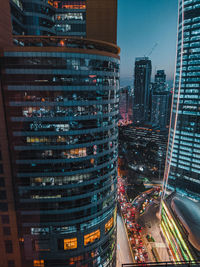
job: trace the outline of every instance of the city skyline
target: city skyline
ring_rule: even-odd
[[[121,49],[121,86],[129,85],[133,86],[133,75],[135,58],[138,57],[148,56],[154,46],[154,50],[149,57],[152,62],[152,78],[158,69],[163,69],[166,71],[167,81],[173,81],[176,49],[177,25],[178,1],[172,0],[164,0],[160,1],[154,0],[127,0],[124,6],[124,1],[120,0],[118,2],[118,44]],[[141,17],[144,20],[141,22]]]
[[[1,267],[97,267],[154,266],[200,266],[200,0],[6,0],[2,0],[0,27],[0,199],[0,225]]]

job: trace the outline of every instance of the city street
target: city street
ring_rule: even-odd
[[[117,215],[117,267],[121,267],[122,263],[133,263],[133,261],[129,245],[127,238],[126,232],[124,226],[124,224],[122,220],[121,216]]]
[[[138,222],[144,227],[142,231],[143,238],[145,239],[146,246],[148,249],[149,254],[153,254],[150,251],[152,247],[156,248],[156,250],[158,254],[160,259],[157,260],[167,261],[171,261],[172,259],[169,254],[169,252],[168,248],[163,239],[161,235],[159,223],[159,220],[156,214],[157,214],[159,210],[159,206],[154,204],[150,206],[149,207],[145,213],[139,218]],[[146,238],[147,233],[148,234],[154,238],[155,242],[153,242],[149,243]]]

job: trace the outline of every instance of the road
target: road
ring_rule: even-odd
[[[159,210],[159,206],[154,204],[150,206],[149,207],[145,213],[141,216],[140,217],[138,221],[144,228],[142,232],[143,237],[146,238],[144,237],[148,234],[152,236],[155,240],[155,243],[151,243],[151,247],[153,245],[156,249],[159,255],[161,261],[171,261],[172,259],[170,254],[169,256],[169,251],[167,246],[161,235],[160,222],[157,216],[157,214]],[[148,247],[148,250],[149,254],[151,254],[150,249],[150,247]],[[146,241],[146,246],[148,243],[146,239]],[[150,255],[150,258],[151,258],[152,255]]]
[[[124,263],[133,263],[133,261],[129,245],[127,238],[126,232],[124,226],[122,219],[118,214],[117,216],[117,263],[116,267],[122,267],[120,266]]]

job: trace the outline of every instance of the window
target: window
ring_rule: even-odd
[[[44,260],[34,260],[33,262],[33,266],[36,267],[44,267]]]
[[[50,251],[49,244],[49,240],[45,239],[47,240],[34,240],[34,247],[35,251]]]
[[[9,224],[9,216],[7,215],[3,215],[1,216],[2,220],[2,224]]]
[[[4,235],[10,235],[11,234],[10,227],[3,227],[3,231]]]
[[[93,232],[84,236],[84,244],[85,246],[94,242],[99,239],[100,239],[100,230],[97,230]]]
[[[107,232],[113,227],[114,221],[113,217],[111,217],[111,218],[105,225],[105,232]]]
[[[1,177],[0,180],[0,187],[5,187],[5,181],[3,177]]]
[[[7,210],[8,212],[8,204],[6,203],[0,203],[0,211],[6,212]]]
[[[12,253],[13,251],[12,241],[10,240],[6,240],[4,241],[5,243],[5,247],[6,253]]]
[[[6,198],[6,191],[4,190],[0,190],[0,198],[1,200],[5,200]]]
[[[0,166],[0,174],[3,174],[3,167],[1,163]]]
[[[64,239],[64,250],[76,249],[77,247],[77,238],[73,238],[69,239]]]

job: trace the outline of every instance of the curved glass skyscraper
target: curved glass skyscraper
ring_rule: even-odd
[[[1,120],[0,131],[0,235],[1,259],[4,267],[61,267],[74,266],[78,267],[109,266],[116,267],[116,199],[118,136],[119,68],[119,49],[116,45],[116,18],[117,0],[95,0],[10,0],[13,35],[0,36],[0,116]],[[11,30],[11,19],[7,13],[1,16],[5,22],[0,28],[4,29],[6,25]],[[4,4],[8,7],[8,0],[3,0]]]
[[[166,161],[166,166],[164,180],[164,189],[168,188],[195,198],[200,199],[199,192],[200,194],[200,0],[179,0],[178,34],[177,53],[175,79],[173,97],[170,132],[169,136],[168,153]]]
[[[43,44],[43,48],[23,47],[5,50],[3,66],[4,70],[3,77],[4,100],[9,131],[9,142],[11,146],[13,180],[17,191],[16,201],[19,224],[19,235],[22,242],[26,266],[37,266],[38,262],[44,263],[44,266],[66,266],[70,265],[79,266],[113,266],[115,261],[116,213],[117,139],[118,135],[117,126],[118,119],[119,83],[119,68],[118,47],[102,42],[69,38],[65,39],[59,38],[51,39],[44,37],[39,38],[38,42]],[[17,41],[27,43],[37,43],[37,38],[21,37]],[[44,45],[49,41],[50,49]],[[71,42],[74,48],[69,47]]]

